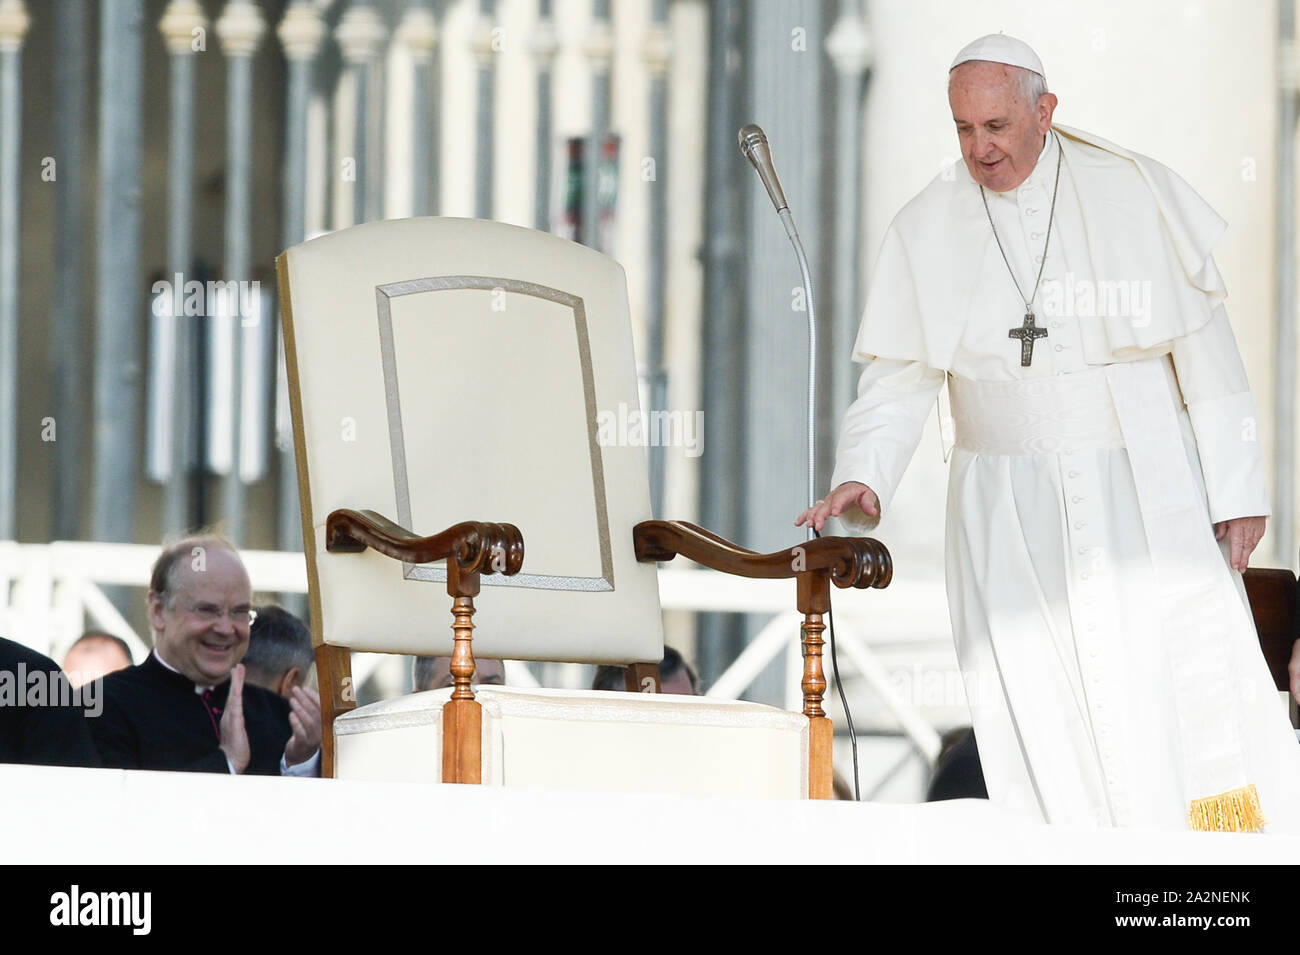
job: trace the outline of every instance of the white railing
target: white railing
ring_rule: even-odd
[[[150,545],[67,542],[27,544],[0,541],[0,633],[58,659],[89,624],[125,638],[139,661],[150,646],[103,593],[102,586],[147,587],[158,547]],[[881,661],[878,647],[903,643],[926,647],[947,639],[947,622],[941,582],[895,583],[883,591],[832,591],[842,675],[856,674],[890,715],[918,753],[932,762],[939,749],[939,736],[917,699],[902,691]],[[772,660],[786,654],[786,709],[801,710],[799,627],[802,619],[794,609],[794,581],[749,580],[705,570],[666,568],[659,571],[661,604],[665,611],[738,612],[771,618],[708,690],[709,697],[738,699]],[[246,550],[240,553],[258,593],[306,593],[308,584],[303,554]],[[385,657],[377,654],[354,654],[353,673],[360,685]],[[537,684],[526,665],[507,663],[507,680],[516,685]]]

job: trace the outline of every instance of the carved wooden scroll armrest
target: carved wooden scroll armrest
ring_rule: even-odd
[[[515,575],[521,568],[524,555],[524,543],[519,529],[511,524],[470,521],[458,523],[435,535],[422,537],[371,510],[339,509],[329,514],[326,526],[326,550],[330,552],[361,552],[368,548],[398,560],[421,564],[449,558],[460,576],[487,574]]]
[[[654,521],[641,522],[634,529],[635,552],[638,561],[666,561],[680,555],[715,570],[743,577],[767,579],[788,579],[811,573],[824,573],[840,588],[885,588],[892,577],[892,560],[886,547],[879,541],[869,538],[825,537],[807,541],[785,550],[763,555],[741,547],[687,521]]]

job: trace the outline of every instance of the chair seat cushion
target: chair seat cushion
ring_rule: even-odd
[[[521,787],[674,794],[743,796],[798,799],[807,797],[807,718],[797,714],[754,703],[684,696],[483,686],[475,689],[483,711],[483,783]],[[450,688],[371,704],[340,716],[335,720],[336,775],[341,778],[440,782],[443,705],[450,699]]]

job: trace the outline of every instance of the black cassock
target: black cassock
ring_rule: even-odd
[[[0,763],[18,763],[93,767],[101,765],[88,731],[82,707],[76,704],[77,699],[90,699],[73,693],[58,665],[51,659],[14,641],[0,638],[0,679],[8,684],[0,693]],[[36,684],[40,684],[40,696],[35,695]]]
[[[166,668],[152,653],[143,663],[104,677],[102,716],[90,720],[91,732],[105,766],[121,768],[229,773],[228,763],[219,745],[218,727],[230,687],[229,680],[213,688],[211,702],[217,712],[211,713],[191,680]],[[281,758],[291,734],[288,702],[278,695],[246,682],[243,689],[243,712],[251,753],[246,774],[279,775]]]

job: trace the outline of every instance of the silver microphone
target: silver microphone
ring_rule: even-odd
[[[773,164],[767,139],[762,129],[757,124],[748,124],[739,131],[739,143],[741,151],[757,171],[778,213],[789,208]]]
[[[809,506],[814,506],[816,497],[816,432],[815,427],[817,346],[815,308],[810,267],[772,161],[767,139],[761,128],[755,124],[748,124],[739,131],[739,143],[742,153],[756,169],[775,207],[794,249],[803,279],[808,318],[807,435],[807,490]],[[807,536],[811,540],[814,534],[811,522],[808,523]]]

